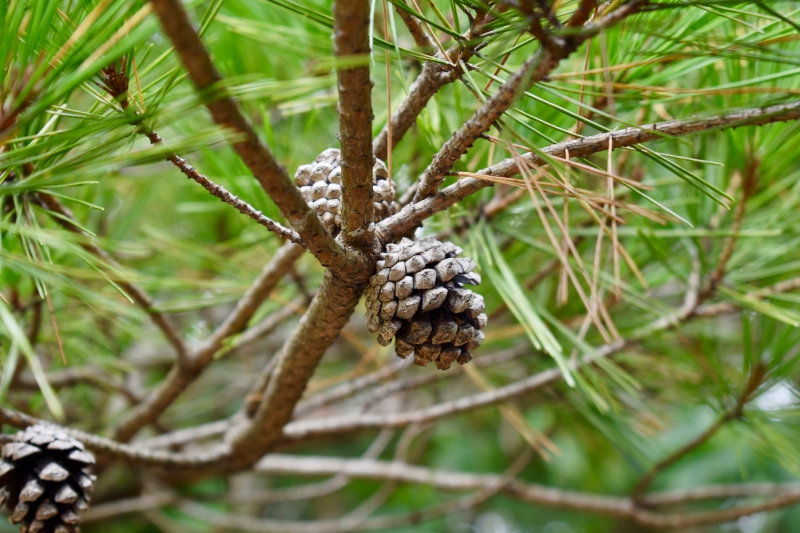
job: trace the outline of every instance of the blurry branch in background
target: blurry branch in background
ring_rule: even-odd
[[[687,490],[654,493],[641,501],[646,507],[679,506],[712,499],[749,498],[764,498],[760,503],[738,505],[712,511],[659,512],[639,507],[631,498],[607,496],[557,489],[515,480],[513,475],[472,474],[439,470],[411,465],[403,461],[381,461],[366,457],[359,459],[272,454],[255,465],[258,472],[272,476],[282,475],[299,476],[334,476],[325,485],[340,479],[362,479],[426,485],[445,491],[482,490],[492,494],[496,492],[535,505],[628,519],[640,525],[659,528],[686,527],[722,523],[753,514],[792,505],[800,501],[800,483],[750,483],[697,487]],[[250,531],[290,531],[317,532],[363,530],[374,530],[406,523],[406,517],[376,518],[364,521],[357,525],[340,520],[299,522],[259,519],[218,514],[169,492],[143,495],[139,497],[96,506],[87,513],[86,520],[90,522],[117,515],[178,504],[183,511],[199,518],[208,519],[222,528]],[[306,497],[315,497],[314,492],[306,492]]]
[[[660,472],[665,470],[712,438],[723,426],[729,422],[742,418],[744,408],[748,402],[755,394],[767,376],[767,368],[760,363],[751,368],[748,380],[734,404],[725,412],[704,432],[650,468],[634,487],[631,493],[631,498],[638,504],[642,504],[645,498],[645,493]]]
[[[245,330],[250,319],[296,261],[305,252],[302,247],[293,243],[285,243],[264,267],[259,276],[237,303],[234,309],[225,320],[199,348],[187,358],[177,361],[165,379],[140,403],[127,413],[116,429],[115,439],[121,442],[127,442],[143,426],[153,421],[165,411],[169,406],[203,371],[211,362],[214,356],[223,346],[225,340]]]

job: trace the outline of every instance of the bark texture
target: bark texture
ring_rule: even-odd
[[[373,172],[374,159],[372,147],[372,125],[373,115],[371,99],[372,82],[370,78],[369,59],[370,49],[369,44],[370,3],[365,0],[337,0],[334,5],[334,49],[337,59],[364,62],[358,67],[337,68],[337,84],[339,99],[339,134],[341,145],[342,189],[342,236],[346,244],[362,249],[377,252],[377,244],[374,237],[373,208]]]

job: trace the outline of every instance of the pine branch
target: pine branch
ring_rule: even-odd
[[[166,506],[174,504],[180,501],[179,495],[170,491],[164,491],[162,492],[148,493],[137,497],[101,503],[93,506],[83,515],[82,520],[85,523],[96,522],[128,514],[137,513],[158,509]]]
[[[463,41],[469,44],[458,43],[446,51],[447,57],[443,56],[441,52],[436,52],[435,57],[447,61],[448,64],[427,61],[423,64],[422,71],[409,88],[408,95],[398,106],[391,118],[392,136],[392,148],[398,144],[415,123],[417,118],[425,108],[432,97],[443,87],[459,79],[463,74],[462,64],[468,63],[475,53],[481,47],[482,42],[479,38],[486,33],[486,25],[494,19],[487,15],[475,20],[469,31],[464,34]],[[373,150],[376,157],[383,160],[387,160],[388,148],[388,134],[389,126],[387,123],[373,142]],[[501,11],[508,8],[504,6],[499,7]]]
[[[800,483],[777,484],[769,487],[756,484],[751,492],[746,485],[732,485],[727,491],[724,487],[698,487],[690,491],[681,491],[677,494],[663,493],[653,495],[654,501],[669,501],[674,505],[691,503],[708,498],[710,494],[720,497],[724,494],[769,496],[773,498],[760,504],[746,505],[715,511],[658,513],[637,507],[630,498],[598,495],[565,490],[513,480],[509,482],[500,475],[451,472],[430,469],[396,461],[391,462],[360,459],[348,459],[271,454],[260,461],[256,466],[257,471],[271,475],[314,476],[342,474],[351,478],[421,484],[445,490],[495,489],[507,495],[535,505],[609,516],[631,520],[641,525],[660,528],[693,526],[726,522],[767,510],[790,506],[800,502]],[[374,528],[364,523],[364,530]]]
[[[342,170],[342,237],[346,244],[364,250],[371,250],[376,247],[374,232],[374,211],[372,197],[374,156],[372,149],[371,136],[373,115],[371,97],[372,82],[370,78],[369,58],[370,52],[370,3],[366,0],[337,0],[333,5],[334,21],[334,50],[337,60],[362,60],[364,65],[337,69],[339,128],[339,139],[341,144]]]
[[[199,184],[215,197],[234,208],[238,211],[276,234],[280,237],[302,246],[304,245],[301,238],[295,231],[285,227],[269,218],[246,202],[231,193],[221,186],[215,183],[199,172],[184,159],[171,152],[166,158],[186,176]],[[157,132],[150,130],[142,130],[143,134],[150,140],[151,144],[165,144]]]
[[[800,118],[800,101],[772,106],[748,109],[718,116],[668,121],[608,133],[604,133],[552,145],[540,150],[545,156],[565,157],[567,150],[571,158],[582,157],[606,151],[611,138],[614,148],[628,147],[659,139],[745,126],[758,126],[776,122],[787,122]],[[447,208],[464,198],[492,184],[492,182],[475,178],[464,178],[429,198],[407,206],[398,213],[378,224],[377,233],[381,242],[389,242],[415,227],[434,214]],[[489,176],[510,177],[519,174],[518,161],[514,158],[510,158],[476,173]],[[545,166],[548,162],[534,151],[520,156],[528,167]]]
[[[68,435],[80,441],[100,457],[122,459],[129,464],[153,467],[168,467],[189,470],[202,468],[225,459],[230,453],[229,447],[222,445],[206,451],[189,453],[175,453],[166,451],[146,449],[137,444],[133,445],[119,442],[71,428],[61,427]],[[21,429],[40,423],[51,423],[20,412],[0,407],[0,424],[6,424]]]
[[[268,405],[275,405],[275,411],[289,418],[322,351],[315,342],[320,338],[328,339],[338,335],[314,323],[305,328],[302,322],[278,356],[279,364],[276,372],[270,365],[255,388],[262,397],[253,420],[243,424],[235,419],[220,421],[166,435],[132,446],[68,428],[70,434],[97,452],[106,454],[129,463],[173,469],[180,471],[233,471],[246,467],[266,453],[257,450],[271,448],[282,434],[281,443],[285,444],[374,428],[396,427],[430,422],[474,409],[495,404],[555,383],[564,377],[559,368],[553,368],[496,389],[417,410],[399,413],[346,415],[321,419],[301,420],[282,425],[270,419]],[[658,319],[638,331],[637,338],[659,331],[669,330],[685,322],[708,314],[701,312],[699,263],[696,259],[683,305],[671,315]],[[160,451],[155,448],[184,444],[198,439],[212,437],[235,429],[236,448],[227,445],[219,446],[205,453],[175,453]],[[585,364],[593,364],[601,357],[608,357],[624,348],[630,341],[624,340],[599,347],[591,355],[571,364],[573,370]],[[0,422],[21,428],[38,423],[38,419],[7,409],[0,408]],[[295,367],[307,373],[297,377],[288,375],[286,362],[291,352],[295,354]],[[335,290],[326,289],[324,298],[333,298],[350,284],[338,282]],[[325,316],[349,316],[348,308],[338,305]],[[800,280],[790,280],[781,284],[779,290],[793,290],[800,286]],[[272,432],[265,438],[259,435],[257,423],[262,424],[262,430]],[[296,396],[288,398],[279,395],[280,389],[289,391]],[[316,350],[309,357],[303,349],[312,350],[316,346]],[[309,314],[324,323],[317,313]],[[332,276],[329,270],[326,279]]]
[[[371,268],[354,272],[346,279],[342,279],[330,270],[326,272],[319,290],[303,319],[277,355],[275,366],[265,370],[249,396],[261,397],[249,414],[251,419],[230,431],[228,439],[232,447],[231,464],[221,466],[237,469],[250,465],[272,449],[279,440],[319,361],[349,319],[358,302],[372,272]]]
[[[242,135],[243,139],[232,144],[233,148],[280,210],[282,214],[299,234],[306,247],[324,266],[333,265],[340,269],[362,262],[360,257],[341,248],[323,226],[316,214],[307,204],[283,167],[274,158],[268,147],[262,143],[234,100],[221,88],[223,79],[213,64],[209,55],[193,26],[180,0],[153,0],[152,4],[166,34],[172,43],[196,89],[201,92],[206,99],[205,103],[216,123]]]
[[[296,442],[328,435],[357,432],[369,428],[401,427],[406,425],[428,423],[479,408],[496,404],[555,383],[563,378],[563,373],[560,368],[555,367],[504,386],[470,396],[460,398],[418,410],[395,413],[378,414],[362,413],[355,415],[330,416],[322,419],[299,420],[288,424],[284,429],[285,441]],[[671,314],[656,320],[638,331],[635,336],[598,347],[591,353],[569,363],[570,370],[574,371],[585,365],[596,364],[599,359],[610,357],[628,346],[631,341],[655,332],[669,330],[697,317],[695,312],[701,302],[699,297],[700,271],[700,263],[695,258],[695,269],[691,274],[683,305]]]
[[[644,494],[659,474],[705,443],[718,433],[721,428],[728,423],[742,416],[743,409],[766,378],[767,369],[762,363],[751,368],[747,383],[739,395],[734,405],[727,410],[708,428],[702,433],[651,467],[641,478],[634,487],[631,493],[631,498],[640,506],[644,501]]]
[[[521,482],[506,483],[505,489],[496,475],[464,474],[414,467],[412,471],[395,467],[397,463],[367,459],[343,459],[315,457],[281,456],[270,456],[270,462],[264,465],[264,470],[271,475],[273,466],[280,468],[275,474],[285,473],[276,460],[287,459],[289,466],[303,465],[305,475],[334,475],[334,477],[321,483],[272,491],[257,501],[261,503],[290,499],[309,499],[330,493],[331,489],[342,488],[338,478],[349,479],[343,474],[330,474],[332,467],[344,465],[350,474],[357,473],[356,479],[393,480],[412,483],[418,480],[423,484],[447,490],[497,489],[513,496],[533,487]],[[768,504],[772,509],[797,504],[800,487],[799,483],[744,483],[740,484],[703,486],[687,490],[654,493],[646,500],[649,507],[685,505],[710,499],[764,497],[773,499]],[[122,515],[155,509],[178,503],[182,500],[177,493],[165,491],[96,505],[85,514],[84,522],[88,523]],[[670,526],[676,519],[689,520],[696,524],[697,518],[720,519],[718,523],[729,521],[757,512],[752,506],[731,508],[723,515],[707,513],[700,515],[692,513],[638,513],[648,522],[641,524],[659,527]],[[543,491],[526,495],[526,500],[536,498],[536,504],[549,506],[552,498],[563,493],[541,486],[532,486]],[[281,532],[292,525],[317,532],[324,530],[325,522],[283,522]],[[363,526],[363,530],[381,530],[392,525],[379,523],[380,518],[368,521]],[[218,514],[214,518],[231,527],[240,527],[239,523],[231,523],[229,516]],[[586,500],[576,500],[565,503],[577,505]],[[408,473],[401,479],[395,479],[405,471]],[[609,500],[590,500],[597,503],[604,503]],[[268,524],[261,524],[267,530]]]
[[[76,430],[66,429],[71,435],[98,453],[107,455],[131,464],[173,469],[181,472],[198,471],[232,471],[244,468],[252,456],[259,455],[256,446],[267,448],[274,446],[277,439],[274,433],[260,442],[256,425],[252,422],[236,426],[235,420],[225,420],[173,433],[131,446]],[[281,443],[285,444],[374,428],[383,428],[425,423],[510,399],[556,382],[563,376],[557,367],[493,390],[414,411],[381,415],[360,414],[292,422],[283,426]],[[686,321],[709,314],[699,312],[699,270],[694,270],[683,306],[672,315],[654,321],[651,325],[640,330],[639,336],[673,328]],[[237,429],[238,449],[227,445],[217,446],[206,452],[165,452],[156,448],[178,445],[230,432],[232,428]],[[278,386],[292,391],[302,379],[281,378],[282,384],[275,384],[270,379],[271,370],[261,379],[274,389],[267,395],[277,407],[290,412],[298,400],[276,397]],[[0,408],[0,422],[23,429],[40,421],[36,418],[7,409]],[[596,349],[592,356],[572,365],[575,370],[581,365],[595,363],[598,357],[611,356],[626,346],[628,342],[624,340],[611,345],[606,345]],[[316,337],[303,344],[304,335],[312,331],[318,336],[321,330],[312,326],[307,329],[299,327],[293,336],[295,346],[312,349]],[[277,423],[270,423],[269,417],[264,415],[269,404],[262,399],[259,408],[264,430],[280,433],[282,427]],[[800,286],[800,280],[790,280],[775,287],[781,290],[793,290]],[[286,344],[280,358],[279,372],[285,373]],[[303,353],[301,349],[295,348],[295,353]],[[247,458],[242,458],[241,453],[248,453]]]
[[[417,18],[407,11],[398,6],[394,6],[396,11],[403,21],[405,25],[415,42],[420,48],[425,49],[429,48],[433,44]]]
[[[637,0],[623,5],[595,23],[588,26],[580,32],[561,39],[551,38],[510,77],[452,136],[434,157],[422,176],[420,185],[414,197],[416,202],[433,195],[454,165],[468,150],[478,138],[491,128],[495,123],[511,106],[519,95],[532,85],[542,80],[558,67],[561,61],[567,58],[586,40],[637,12],[646,2]],[[578,16],[582,13],[578,11],[574,16]]]

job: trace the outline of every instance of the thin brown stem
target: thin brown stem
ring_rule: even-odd
[[[403,21],[416,44],[421,48],[426,49],[432,46],[432,42],[422,27],[420,21],[409,12],[397,6],[394,7],[396,11]]]
[[[185,175],[202,186],[212,195],[279,236],[292,242],[303,246],[302,240],[296,232],[267,217],[263,213],[212,181],[198,171],[184,159],[171,152],[166,158]],[[156,131],[144,130],[141,132],[154,144],[164,144],[163,140]]]
[[[739,395],[734,405],[727,410],[708,428],[702,433],[651,467],[636,484],[631,493],[631,498],[638,504],[643,503],[644,494],[659,474],[701,446],[714,436],[727,423],[740,417],[743,409],[765,378],[766,370],[764,366],[759,365],[752,368],[745,386]]]

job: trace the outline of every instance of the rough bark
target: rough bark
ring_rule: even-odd
[[[339,130],[342,164],[342,238],[346,244],[361,249],[370,250],[375,249],[372,194],[374,158],[372,148],[372,125],[373,115],[371,99],[372,82],[370,78],[369,57],[370,52],[369,41],[370,3],[364,0],[338,0],[334,5],[334,51],[338,60],[360,61],[364,64],[353,67],[337,68]]]

